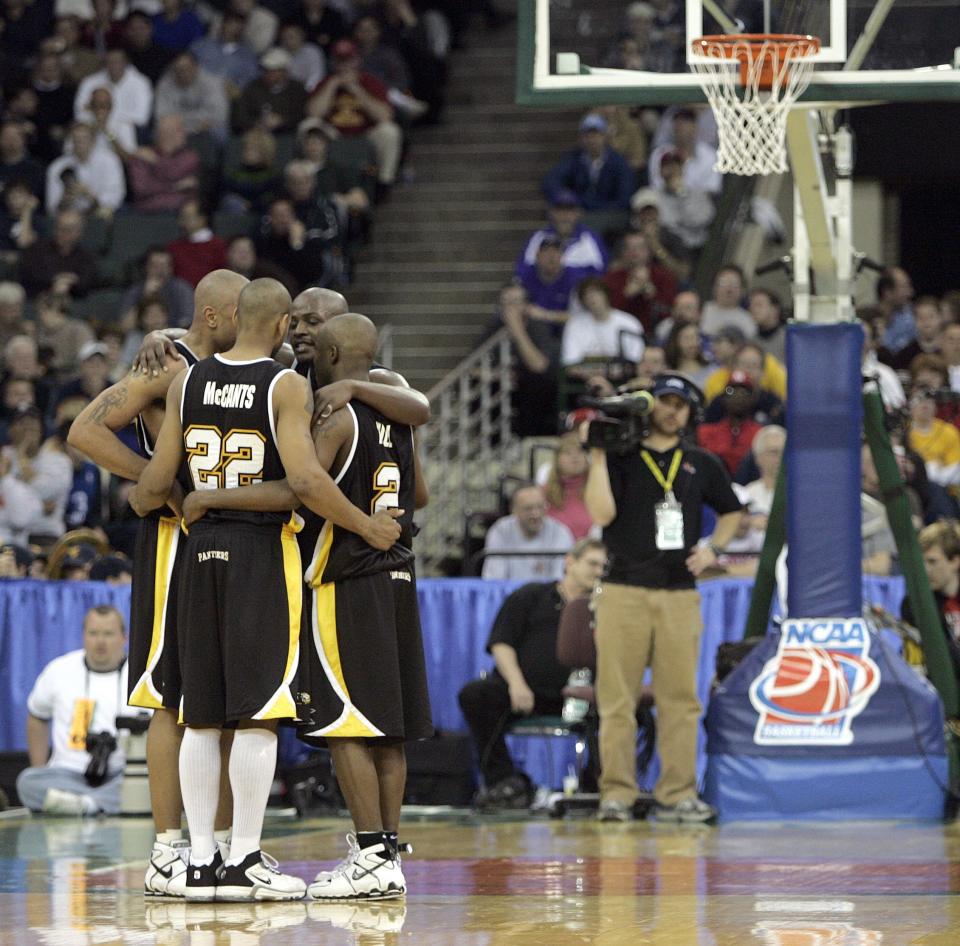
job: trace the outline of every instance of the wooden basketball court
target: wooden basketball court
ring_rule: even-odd
[[[152,826],[144,818],[91,820],[20,818],[0,820],[0,944],[66,946],[121,943],[142,946],[279,946],[283,944],[456,944],[460,946],[641,946],[908,946],[957,946],[960,935],[960,825],[884,823],[842,824],[747,824],[686,828],[642,822],[610,825],[586,820],[479,819],[466,815],[408,822],[403,835],[417,850],[403,862],[410,892],[405,900],[369,904],[196,904],[143,898],[142,885]],[[348,822],[332,818],[269,823],[265,847],[291,872],[308,879],[323,865],[342,856]]]

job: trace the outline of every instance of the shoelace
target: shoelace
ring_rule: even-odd
[[[277,875],[281,874],[278,861],[270,855],[262,851],[260,852],[262,865],[269,871]]]
[[[348,869],[354,864],[360,852],[360,848],[355,835],[351,833],[346,836],[348,844],[348,854],[328,873],[332,876],[345,874]]]

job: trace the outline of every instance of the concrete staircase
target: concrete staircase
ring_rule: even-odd
[[[563,150],[574,146],[579,112],[522,108],[514,105],[515,25],[488,32],[478,21],[468,35],[468,48],[453,55],[448,105],[443,126],[414,130],[408,162],[416,174],[412,183],[397,185],[389,202],[377,209],[372,243],[360,256],[355,283],[347,292],[352,308],[370,316],[380,326],[397,326],[393,363],[418,389],[427,390],[471,352],[485,326],[493,319],[500,287],[511,277],[513,264],[528,235],[543,223],[545,207],[539,191],[540,178]]]

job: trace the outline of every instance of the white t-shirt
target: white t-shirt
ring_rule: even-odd
[[[27,700],[27,709],[33,717],[51,722],[51,739],[53,750],[48,765],[83,773],[89,764],[90,756],[83,747],[87,732],[116,734],[115,718],[119,715],[137,715],[143,713],[141,709],[128,707],[126,703],[128,672],[126,660],[119,670],[101,673],[87,669],[84,652],[81,648],[52,660],[40,674]],[[114,774],[123,770],[126,758],[118,748],[110,758],[109,773]],[[87,702],[92,701],[92,717]]]
[[[563,331],[561,360],[563,365],[576,365],[589,358],[608,358],[623,357],[627,360],[636,363],[640,361],[644,350],[643,327],[637,318],[620,310],[612,309],[608,318],[601,323],[588,312],[573,313],[569,318]]]

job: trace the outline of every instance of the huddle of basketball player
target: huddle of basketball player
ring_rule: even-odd
[[[374,364],[378,332],[367,317],[350,312],[342,294],[312,287],[292,300],[281,283],[217,269],[196,287],[193,321],[186,332],[148,338],[133,371],[97,397],[75,420],[69,441],[110,472],[135,482],[129,501],[141,518],[135,555],[130,638],[130,705],[152,709],[147,755],[155,836],[145,879],[145,895],[201,901],[342,900],[403,897],[406,891],[398,832],[406,770],[404,740],[428,737],[432,727],[418,611],[412,545],[414,511],[429,498],[416,456],[413,428],[429,419],[428,400],[397,375]],[[354,827],[344,860],[309,883],[286,873],[261,848],[262,827],[277,758],[277,726],[294,725],[303,741],[328,745]],[[135,422],[141,451],[131,450],[116,434]],[[189,839],[180,826],[185,812]]]

